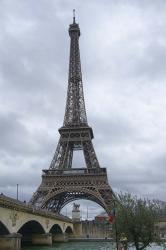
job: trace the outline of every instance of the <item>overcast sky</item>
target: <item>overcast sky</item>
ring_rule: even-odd
[[[101,167],[107,167],[108,177],[111,187],[116,191],[128,191],[139,196],[166,200],[166,114],[166,26],[166,0],[160,0],[72,0],[0,0],[0,7],[0,155],[0,192],[16,198],[16,184],[19,183],[19,195],[21,199],[29,199],[41,181],[42,169],[48,168],[54,153],[59,138],[58,129],[63,123],[67,87],[69,52],[69,45],[68,26],[72,20],[72,9],[76,8],[76,18],[81,30],[80,45],[85,99],[89,125],[93,128],[95,138],[93,142]]]

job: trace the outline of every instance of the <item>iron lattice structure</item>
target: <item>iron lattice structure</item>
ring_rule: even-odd
[[[43,170],[42,183],[34,194],[30,201],[31,204],[41,208],[45,208],[51,211],[58,212],[68,203],[77,199],[88,199],[97,203],[103,207],[109,215],[113,204],[112,200],[113,198],[113,193],[111,188],[108,183],[106,168],[101,168],[98,161],[92,142],[93,136],[93,129],[88,125],[84,99],[82,78],[80,56],[79,43],[80,31],[79,26],[75,21],[75,16],[73,22],[69,27],[69,35],[71,40],[70,47],[69,75],[68,80],[68,86],[66,107],[63,125],[59,130],[60,138],[52,161],[48,170]],[[82,150],[84,155],[86,165],[85,168],[72,168],[73,150]]]

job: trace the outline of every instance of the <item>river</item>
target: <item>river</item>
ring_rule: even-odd
[[[31,246],[23,247],[22,250],[116,250],[116,248],[114,244],[110,242],[70,242],[66,243],[57,243],[52,246],[53,247],[41,246]],[[151,247],[147,247],[146,250],[166,250],[166,248],[153,245],[155,246]],[[134,250],[134,248],[130,248],[129,250]]]

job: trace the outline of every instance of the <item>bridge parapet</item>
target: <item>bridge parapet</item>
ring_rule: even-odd
[[[60,220],[64,220],[62,221],[72,223],[72,220],[68,217],[65,216],[61,214],[52,213],[45,209],[41,209],[26,203],[6,196],[2,194],[0,194],[0,207],[2,207],[16,210],[22,212],[32,213],[38,215],[50,218]]]

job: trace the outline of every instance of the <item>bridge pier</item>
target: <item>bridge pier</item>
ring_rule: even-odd
[[[62,234],[53,234],[52,237],[53,242],[67,242],[68,240],[68,236],[64,233]]]
[[[75,221],[77,222],[73,222],[73,226],[74,236],[77,237],[81,237],[83,232],[82,227],[82,222],[78,221],[79,222]]]
[[[7,235],[0,235],[0,250],[21,250],[21,236],[22,238],[21,234],[15,233]]]
[[[42,245],[51,246],[52,244],[52,235],[51,233],[47,233],[45,234],[36,234],[32,235],[32,245]]]

